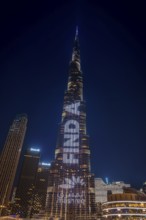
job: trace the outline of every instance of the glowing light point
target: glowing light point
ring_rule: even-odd
[[[52,165],[50,163],[42,162],[41,165],[48,166]]]
[[[107,184],[109,184],[109,180],[107,176],[105,179],[105,180]]]
[[[30,148],[30,151],[39,152],[40,152],[40,149],[36,148]]]

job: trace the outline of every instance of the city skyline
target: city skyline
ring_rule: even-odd
[[[18,36],[12,35],[11,42],[6,41],[7,45],[2,45],[1,54],[1,62],[0,71],[3,73],[1,77],[1,101],[2,105],[1,114],[1,123],[0,128],[1,134],[0,141],[2,149],[10,123],[16,114],[25,112],[28,116],[28,129],[25,141],[25,149],[34,146],[41,148],[43,160],[50,161],[54,159],[54,151],[61,114],[63,97],[67,80],[67,68],[70,56],[72,51],[71,46],[76,24],[80,25],[79,26],[81,53],[81,60],[84,77],[84,84],[86,88],[84,97],[87,103],[87,129],[90,136],[92,170],[96,177],[109,177],[109,181],[120,180],[138,186],[142,185],[146,178],[144,172],[145,146],[146,142],[145,137],[146,131],[145,127],[146,119],[145,113],[146,107],[145,75],[144,77],[146,66],[144,61],[145,57],[145,45],[132,33],[132,29],[126,29],[127,26],[122,26],[119,20],[114,20],[112,16],[107,13],[106,9],[101,7],[94,9],[88,2],[91,19],[87,15],[87,6],[82,6],[83,10],[79,19],[73,19],[70,14],[71,8],[67,3],[67,6],[59,6],[53,12],[49,11],[47,15],[37,20],[35,24],[26,25]],[[62,9],[64,13],[64,18],[62,15]],[[69,21],[65,21],[68,16]],[[60,18],[60,25],[58,19],[58,18]]]

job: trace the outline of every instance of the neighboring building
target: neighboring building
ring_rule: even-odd
[[[86,117],[85,102],[83,98],[83,80],[81,68],[80,63],[80,55],[78,34],[78,30],[76,30],[74,45],[73,49],[72,58],[69,65],[69,74],[67,90],[65,93],[62,117],[59,132],[57,144],[55,152],[55,161],[51,164],[49,181],[48,183],[47,206],[48,219],[75,220],[84,220],[95,219],[96,211],[95,197],[94,186],[94,176],[91,172],[90,167],[90,160],[89,137],[86,131]]]
[[[143,183],[142,191],[146,194],[146,182]]]
[[[129,188],[125,188],[123,193],[113,194],[110,193],[108,196],[108,202],[103,203],[102,206],[102,219],[109,220],[116,220],[120,219],[125,220],[129,219],[136,220],[145,220],[146,218],[146,195],[143,193],[134,189]]]
[[[16,192],[15,201],[15,202],[12,213],[13,212],[15,214],[19,214],[21,218],[22,217],[29,217],[32,215],[33,209],[33,204],[35,192],[35,187],[37,172],[39,163],[40,155],[40,151],[39,149],[31,148],[27,150],[27,152],[24,157],[24,161],[23,162],[19,180]]]
[[[37,175],[35,185],[35,189],[33,207],[33,215],[35,212],[35,214],[45,211],[46,201],[47,192],[48,182],[49,173],[50,165],[49,163],[40,163],[37,171]]]
[[[107,201],[107,195],[108,191],[110,191],[114,194],[119,193],[123,193],[123,187],[130,187],[130,184],[125,184],[124,182],[120,181],[113,182],[108,184],[104,182],[102,178],[95,178],[95,199],[96,203],[102,203]]]
[[[16,173],[19,160],[22,147],[26,131],[27,125],[27,116],[23,114],[24,115],[17,115],[12,124],[10,127],[4,146],[0,156],[0,206],[7,206],[10,200],[13,185]]]

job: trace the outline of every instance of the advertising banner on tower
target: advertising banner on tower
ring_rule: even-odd
[[[79,159],[77,158],[76,157],[77,154],[79,154],[79,132],[80,128],[79,126],[79,122],[77,119],[73,119],[71,118],[65,122],[64,127],[64,135],[63,152],[63,163],[70,164],[79,164]],[[72,115],[79,116],[80,114],[79,108],[80,106],[80,102],[76,102],[71,104],[65,107],[65,111],[68,113],[71,113]]]

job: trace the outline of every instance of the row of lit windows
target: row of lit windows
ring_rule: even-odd
[[[114,202],[113,202],[109,203],[111,202],[104,203],[102,207],[105,209],[105,208],[120,207],[141,207],[146,208],[146,202],[142,202],[134,201],[136,202],[132,201],[123,201],[125,202],[122,201],[121,202],[117,202],[116,203]]]

